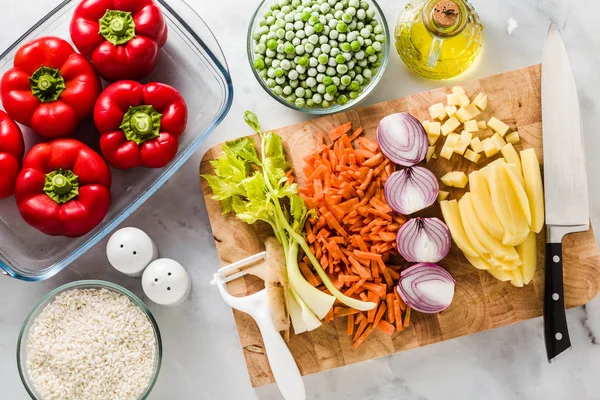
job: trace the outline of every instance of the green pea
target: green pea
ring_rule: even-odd
[[[345,76],[342,76],[341,80],[340,80],[342,85],[347,86],[351,84],[351,77],[347,75],[343,75]]]
[[[349,86],[350,90],[353,91],[357,91],[359,89],[360,85],[357,81],[352,81]]]
[[[348,99],[346,95],[340,95],[337,99],[338,103],[343,106],[344,105],[348,103]]]
[[[331,85],[333,82],[332,78],[328,76],[325,76],[323,79],[323,84],[325,84],[327,86]]]
[[[304,108],[306,105],[306,100],[305,102],[304,98],[297,98],[295,101],[295,103],[296,107],[300,108]]]
[[[309,24],[313,26],[319,22],[319,20],[318,16],[312,15],[311,15],[308,21]]]
[[[333,96],[338,92],[338,88],[334,85],[330,85],[326,87],[326,92],[332,96]]]
[[[314,26],[314,28],[315,32],[319,33],[323,32],[324,28],[324,26],[320,23],[316,23]]]
[[[254,63],[254,68],[259,71],[264,69],[265,68],[265,64],[264,60],[260,59],[256,59]]]
[[[282,77],[284,73],[284,70],[280,67],[278,67],[275,71],[275,76],[278,77]]]
[[[309,64],[309,58],[305,56],[303,56],[298,59],[298,64],[302,66],[303,67],[307,67]]]
[[[306,106],[310,108],[314,107],[315,104],[313,100],[312,99],[308,99],[307,101],[306,99]]]
[[[351,43],[351,47],[352,51],[356,52],[360,51],[361,47],[362,47],[359,41],[356,40]]]
[[[346,23],[342,21],[339,21],[336,26],[336,30],[341,33],[345,33],[348,31],[348,27]]]
[[[342,17],[342,21],[347,24],[351,22],[352,20],[352,15],[345,13]]]
[[[338,55],[337,55],[335,59],[338,64],[341,64],[346,62],[346,59],[344,55],[340,54]]]
[[[328,63],[329,58],[327,54],[321,54],[320,56],[319,54],[318,60],[321,65],[324,65]]]
[[[358,93],[355,91],[351,91],[349,94],[350,99],[354,100],[358,97]]]
[[[347,42],[345,42],[341,44],[340,47],[343,52],[350,52],[351,50],[351,44]]]
[[[293,55],[295,52],[295,48],[292,43],[289,42],[285,44],[284,52],[285,51],[288,55]]]
[[[324,108],[329,108],[331,106],[330,102],[326,101],[328,100],[324,100],[321,102],[321,106]]]
[[[376,52],[376,51],[373,46],[368,46],[365,52],[366,52],[366,54],[370,56],[370,55],[374,55]]]
[[[273,39],[270,39],[267,43],[267,48],[271,50],[276,50],[277,48],[278,43],[277,40]]]
[[[304,11],[301,15],[301,19],[305,22],[309,21],[310,17],[311,17],[311,13],[307,11]]]

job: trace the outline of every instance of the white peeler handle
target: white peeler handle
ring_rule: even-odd
[[[267,309],[266,315],[262,313],[253,316],[256,321],[261,332],[270,366],[279,389],[285,400],[306,400],[306,394],[304,384],[300,372],[290,351],[280,334],[275,328],[272,319]]]

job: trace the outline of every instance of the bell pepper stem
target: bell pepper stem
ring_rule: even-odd
[[[30,84],[33,95],[38,98],[42,102],[49,102],[58,100],[58,99],[66,87],[64,80],[58,69],[49,68],[42,65],[42,66],[35,71],[30,78]]]
[[[99,21],[100,29],[99,34],[114,45],[116,46],[125,44],[135,37],[135,23],[131,12],[127,12],[116,10],[107,10],[103,17]]]
[[[78,176],[74,174],[71,170],[58,169],[45,175],[45,184],[43,189],[47,196],[59,204],[62,204],[67,202],[78,196],[79,192],[79,187]]]
[[[159,137],[162,114],[158,113],[152,106],[146,105],[131,107],[124,116],[120,128],[124,133],[128,140],[133,141],[139,145],[149,140]]]

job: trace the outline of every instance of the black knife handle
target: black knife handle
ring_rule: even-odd
[[[544,321],[545,339],[548,361],[551,362],[557,356],[571,347],[566,316],[564,297],[562,247],[562,243],[547,243],[546,248],[546,256],[545,261],[546,273],[544,313]]]

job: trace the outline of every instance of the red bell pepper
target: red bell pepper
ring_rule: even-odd
[[[34,146],[25,157],[22,170],[17,179],[15,189],[15,196],[18,208],[22,216],[27,223],[48,235],[74,237],[82,236],[90,231],[102,221],[109,209],[111,201],[110,187],[111,183],[111,174],[110,169],[102,157],[80,141],[73,139],[59,139]]]
[[[101,135],[100,144],[103,155],[114,168],[126,169],[138,166],[149,168],[162,168],[174,158],[178,150],[179,138],[184,132],[187,122],[187,107],[183,98],[177,90],[170,86],[160,83],[149,83],[145,85],[132,81],[119,81],[107,87],[97,101],[94,111],[94,121]]]
[[[139,80],[150,74],[156,65],[159,51],[165,44],[167,39],[167,27],[160,8],[151,0],[83,0],[75,10],[70,27],[71,39],[80,52],[91,59],[94,65],[102,77],[110,82],[125,79]]]
[[[102,89],[100,80],[91,63],[83,56],[75,52],[72,46],[63,39],[48,36],[34,40],[24,45],[17,51],[14,61],[14,67],[4,74],[0,82],[0,96],[6,112],[16,121],[31,128],[47,140],[67,136],[73,132],[82,120],[91,115],[96,100]]]
[[[14,192],[14,187],[17,176],[19,174],[21,162],[24,154],[24,143],[22,133],[19,127],[5,112],[0,110],[0,199],[10,197]]]

